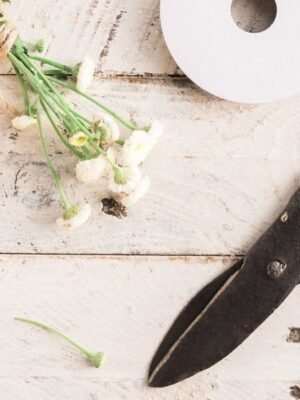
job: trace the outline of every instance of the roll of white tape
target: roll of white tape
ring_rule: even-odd
[[[261,32],[253,33],[244,31],[237,26],[232,17],[232,0],[161,0],[161,18],[163,33],[167,44],[177,64],[188,77],[203,89],[219,97],[233,101],[245,103],[263,103],[278,100],[297,93],[300,89],[300,0],[276,0],[277,10],[276,18],[269,28]]]

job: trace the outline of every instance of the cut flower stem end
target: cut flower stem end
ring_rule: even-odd
[[[102,366],[104,359],[104,353],[100,352],[98,352],[94,353],[87,350],[80,345],[71,338],[66,335],[55,328],[52,327],[41,322],[24,318],[18,317],[13,318],[17,321],[23,322],[37,327],[46,331],[52,334],[54,334],[61,337],[80,352],[86,356],[87,358],[95,368],[98,368]]]

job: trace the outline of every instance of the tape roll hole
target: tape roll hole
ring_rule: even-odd
[[[257,33],[265,31],[270,28],[276,19],[277,13],[277,5],[275,0],[233,0],[231,6],[231,13],[233,20],[238,27],[244,31],[251,33]]]

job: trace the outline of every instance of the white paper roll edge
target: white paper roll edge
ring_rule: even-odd
[[[163,33],[168,47],[173,57],[183,72],[194,82],[203,89],[221,98],[242,103],[264,103],[279,100],[300,92],[300,0],[277,0],[277,15],[275,21],[267,30],[257,33],[246,32],[237,27],[231,16],[231,8],[232,0],[161,0],[161,20]]]

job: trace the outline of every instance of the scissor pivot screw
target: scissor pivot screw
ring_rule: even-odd
[[[267,266],[267,272],[271,279],[276,280],[280,278],[283,275],[287,268],[287,264],[277,260],[272,262]]]
[[[281,220],[283,223],[287,222],[289,217],[287,212],[284,212],[281,216]]]

